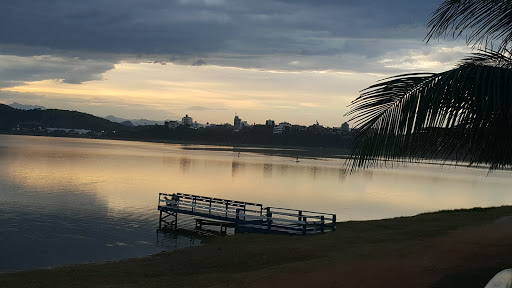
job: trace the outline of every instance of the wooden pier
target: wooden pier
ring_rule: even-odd
[[[228,227],[234,228],[234,233],[246,233],[250,232],[261,233],[296,234],[306,234],[321,233],[329,231],[335,231],[336,227],[336,215],[332,214],[292,209],[272,207],[263,207],[262,204],[215,198],[179,193],[171,194],[159,193],[158,210],[160,211],[159,224],[159,229],[166,228],[177,229],[178,225],[178,214],[190,215],[195,217],[195,229],[201,229],[205,226],[215,226],[220,227],[220,233],[225,234]]]

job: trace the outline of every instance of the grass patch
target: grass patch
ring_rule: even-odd
[[[458,241],[454,236],[461,228],[488,225],[503,217],[512,215],[512,206],[493,208],[477,208],[465,210],[455,210],[426,213],[415,216],[372,221],[353,221],[337,223],[337,231],[314,236],[288,236],[245,234],[214,239],[202,246],[161,253],[147,257],[112,262],[78,265],[21,272],[0,274],[0,287],[185,287],[244,287],[259,284],[265,286],[283,286],[282,281],[302,280],[294,284],[295,287],[304,287],[309,284],[305,279],[316,277],[318,283],[331,284],[322,281],[334,281],[343,275],[342,283],[349,285],[352,278],[356,281],[373,281],[368,276],[357,274],[359,265],[368,269],[384,267],[389,275],[393,274],[394,265],[414,266],[412,272],[419,273],[417,277],[424,277],[431,287],[476,287],[453,285],[463,280],[475,283],[486,282],[505,265],[512,265],[503,259],[497,266],[494,253],[512,251],[512,247],[502,243],[496,237],[489,240],[494,250],[481,257],[483,263],[473,263],[467,267],[457,261],[480,256],[470,249],[462,250],[468,245],[480,245],[479,238],[470,243],[465,237],[452,247],[449,241]],[[393,277],[388,282],[381,280],[379,287],[387,287],[385,283],[393,283]],[[460,253],[457,257],[444,259],[454,252]],[[440,255],[435,255],[436,245],[440,247]]]

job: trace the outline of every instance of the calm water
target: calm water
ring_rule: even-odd
[[[301,160],[297,163],[294,158],[267,156],[255,153],[240,153],[231,152],[182,149],[183,145],[178,145],[101,140],[0,135],[0,256],[0,271],[6,271],[143,256],[159,252],[199,244],[199,240],[179,235],[155,233],[158,223],[157,199],[160,192],[169,193],[179,192],[261,203],[267,206],[282,207],[336,213],[339,221],[387,218],[443,209],[512,205],[512,172],[500,171],[487,175],[487,170],[421,165],[415,165],[404,168],[370,170],[346,176],[343,172],[342,160],[333,159]]]

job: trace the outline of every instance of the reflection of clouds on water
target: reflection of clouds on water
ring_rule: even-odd
[[[209,159],[203,159],[202,161],[204,169],[212,169],[227,168],[232,164],[228,161],[224,161]]]
[[[21,252],[26,261],[38,251],[29,240],[43,241],[50,253],[75,255],[82,249],[86,255],[94,249],[96,257],[120,257],[126,253],[152,254],[162,250],[159,243],[176,247],[187,244],[187,240],[159,235],[156,249],[154,241],[157,222],[156,199],[159,193],[179,192],[259,203],[270,206],[336,213],[340,220],[374,219],[410,215],[433,210],[512,204],[512,195],[509,191],[512,181],[511,172],[495,172],[486,177],[486,170],[441,168],[434,166],[411,165],[406,168],[366,170],[346,175],[342,159],[302,159],[297,163],[294,157],[267,156],[246,151],[239,157],[232,151],[181,150],[179,145],[75,139],[71,142],[67,139],[0,135],[0,222],[7,238],[0,232],[1,247],[31,245],[34,249]],[[105,246],[116,242],[125,243],[132,246]],[[78,236],[74,239],[68,235],[86,235],[89,239]],[[69,240],[79,244],[62,245]],[[56,244],[51,244],[48,239],[57,239]],[[148,245],[135,241],[144,241],[154,244]],[[46,143],[41,147],[36,140]],[[4,252],[0,247],[0,255]]]
[[[97,141],[91,139],[92,147],[88,147],[89,139],[77,139],[81,142],[75,152],[69,139],[0,135],[0,208],[0,256],[0,271],[46,267],[95,261],[101,261],[143,256],[185,245],[168,242],[155,246],[157,221],[158,216],[155,212],[155,196],[158,191],[151,188],[158,187],[154,180],[144,181],[157,172],[149,163],[162,163],[158,157],[146,157],[139,151],[137,156],[132,156],[130,151],[120,151],[116,145],[113,155],[120,152],[121,156],[113,156],[105,151],[106,147],[98,147]],[[148,187],[148,183],[153,184],[149,189],[138,189],[138,187]],[[149,207],[145,207],[145,200],[151,203]],[[48,144],[49,140],[55,144]],[[41,142],[46,144],[36,145]]]

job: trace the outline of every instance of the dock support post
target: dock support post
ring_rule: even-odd
[[[302,216],[303,214],[302,213],[304,212],[300,211],[298,213],[298,219],[299,223],[302,222]]]
[[[332,222],[332,231],[335,231],[336,229],[336,215],[333,215]]]
[[[239,215],[240,209],[236,209],[236,216],[235,225],[235,229],[234,233],[237,234],[235,233],[239,233],[239,225],[240,219]]]
[[[267,207],[266,209],[267,211],[266,215],[267,219],[267,226],[268,230],[271,230],[272,222],[272,213],[270,211],[270,207]]]
[[[324,226],[325,218],[322,214],[321,219],[321,224],[320,228],[321,232],[322,233],[326,232],[324,230]]]
[[[162,225],[162,210],[158,211],[160,212],[159,215],[160,213],[159,220],[159,228],[161,231]]]
[[[304,217],[302,218],[304,222],[303,225],[302,230],[302,234],[305,235],[307,231],[306,229],[307,227],[307,217]]]

